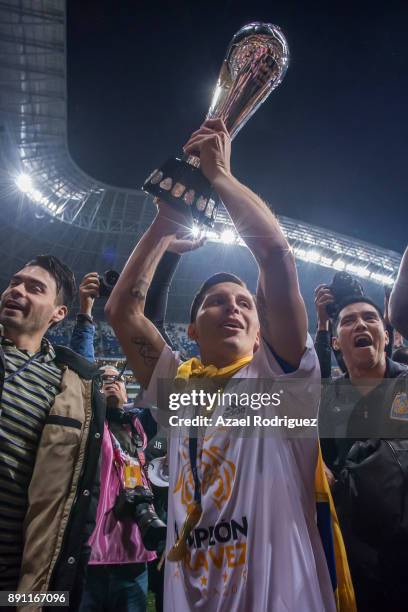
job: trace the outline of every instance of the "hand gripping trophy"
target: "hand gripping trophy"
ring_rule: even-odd
[[[223,118],[232,140],[239,131],[269,95],[281,82],[286,72],[289,61],[289,49],[283,33],[277,26],[258,22],[246,25],[235,34],[229,46],[221,68],[217,84],[206,119]],[[200,170],[200,161],[198,157],[186,154],[181,159],[172,158],[165,162],[161,168],[155,170],[144,183],[143,190],[177,207],[189,207],[195,222],[201,225],[213,226],[219,202],[209,183]]]

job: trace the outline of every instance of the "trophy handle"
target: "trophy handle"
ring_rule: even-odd
[[[184,155],[180,158],[171,158],[149,176],[143,186],[143,190],[152,195],[161,199],[178,208],[183,207],[189,209],[193,219],[197,224],[213,227],[219,203],[219,198],[213,191],[210,183],[202,173],[199,167],[201,163],[198,156]]]

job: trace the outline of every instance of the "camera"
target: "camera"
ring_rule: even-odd
[[[117,271],[113,270],[108,270],[102,275],[98,276],[100,285],[99,292],[99,297],[109,297],[112,291],[118,280],[120,275]]]
[[[334,276],[332,282],[328,287],[332,294],[335,302],[326,305],[326,309],[329,317],[333,318],[335,316],[339,306],[344,299],[351,297],[360,297],[364,295],[364,291],[361,284],[352,276],[346,272],[337,272]]]
[[[158,517],[152,504],[154,499],[153,493],[147,488],[143,486],[137,486],[132,489],[122,489],[117,497],[113,511],[116,520],[121,521],[128,519],[136,522],[140,530],[144,547],[148,550],[155,551],[162,546],[166,538],[166,533],[167,529],[165,523]]]

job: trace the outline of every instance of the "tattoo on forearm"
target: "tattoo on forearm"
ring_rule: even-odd
[[[148,283],[142,280],[138,280],[135,285],[131,288],[130,293],[133,298],[137,300],[142,302],[145,301],[147,292],[149,287]]]
[[[145,365],[148,366],[153,366],[158,361],[160,354],[145,338],[141,337],[131,337],[131,342],[136,345],[139,353],[142,358]]]

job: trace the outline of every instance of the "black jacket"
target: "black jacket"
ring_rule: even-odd
[[[365,396],[361,396],[353,386],[346,375],[327,383],[323,390],[319,421],[322,438],[321,443],[324,459],[337,478],[332,491],[349,561],[359,612],[401,612],[407,608],[408,596],[408,583],[405,570],[408,566],[408,530],[405,523],[408,515],[403,506],[408,498],[408,469],[403,473],[403,465],[408,465],[405,456],[408,451],[408,367],[387,359],[386,375],[381,383]]]

